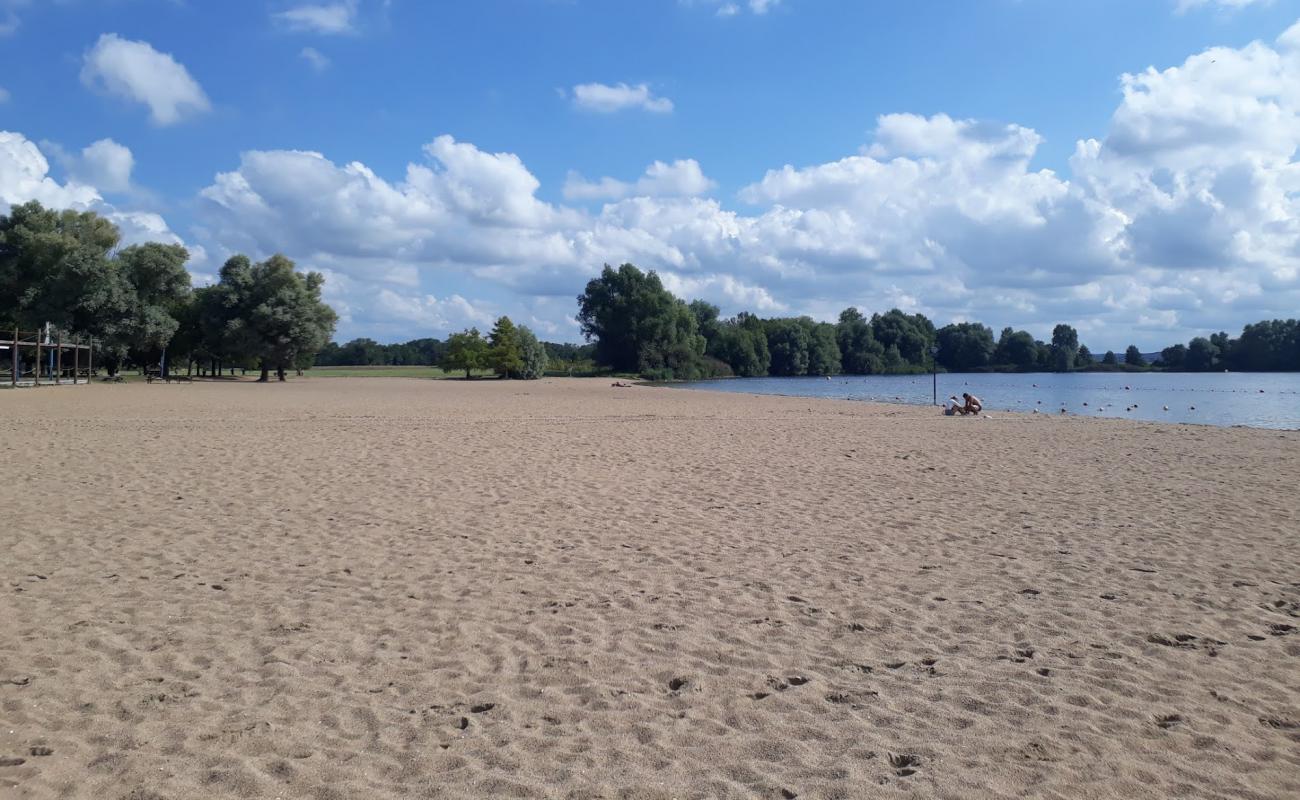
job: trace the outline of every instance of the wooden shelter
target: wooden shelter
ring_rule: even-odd
[[[43,382],[53,384],[89,382],[94,370],[94,339],[77,337],[65,342],[61,333],[51,336],[43,331],[25,332],[16,328],[0,332],[0,344],[0,380],[7,367],[9,385],[29,384],[39,386]],[[27,362],[23,356],[31,353],[30,369],[26,369]]]

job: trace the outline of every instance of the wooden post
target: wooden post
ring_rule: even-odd
[[[89,340],[88,363],[88,384],[90,383],[93,377],[93,370],[94,339],[93,337]]]
[[[62,355],[63,349],[61,333],[56,338],[56,346],[57,348],[56,357],[55,385],[61,384],[62,370]]]
[[[36,348],[36,356],[34,370],[34,385],[39,387],[40,383],[41,349],[41,333],[38,329],[35,336]]]
[[[80,366],[80,351],[81,347],[80,342],[80,338],[79,336],[74,339],[74,361],[73,384],[78,385]]]
[[[12,365],[13,371],[11,375],[11,386],[16,388],[18,380],[18,374],[20,366],[19,347],[18,343],[19,339],[19,330],[15,326],[13,340]]]

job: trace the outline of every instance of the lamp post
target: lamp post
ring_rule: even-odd
[[[937,362],[936,357],[940,347],[933,345],[929,349],[932,362],[932,404],[937,406]]]

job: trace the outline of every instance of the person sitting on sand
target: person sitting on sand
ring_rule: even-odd
[[[945,401],[944,414],[950,416],[966,413],[962,404],[954,394]]]
[[[982,409],[982,403],[980,399],[968,393],[963,393],[962,396],[965,401],[964,407],[962,411],[963,414],[971,414],[978,415]]]

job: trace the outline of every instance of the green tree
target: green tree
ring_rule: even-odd
[[[883,314],[873,315],[871,322],[874,337],[886,351],[892,346],[896,348],[899,360],[893,367],[886,367],[891,371],[899,371],[906,367],[929,369],[929,347],[934,343],[936,331],[929,319],[920,314],[908,315],[898,309],[893,309]],[[886,362],[892,361],[887,355]]]
[[[489,336],[489,350],[487,356],[487,363],[499,377],[508,378],[518,377],[523,368],[523,355],[517,328],[508,317],[502,316],[497,321]]]
[[[697,332],[705,338],[707,352],[708,345],[714,341],[720,333],[721,323],[719,319],[720,310],[717,306],[699,299],[690,302],[689,307],[696,320]]]
[[[770,373],[779,376],[800,376],[808,373],[809,361],[809,328],[793,318],[778,318],[765,321],[767,344],[770,354]]]
[[[116,345],[134,352],[137,363],[160,363],[166,372],[170,371],[162,359],[163,353],[180,327],[180,318],[191,296],[191,278],[185,267],[190,255],[184,247],[174,244],[148,243],[129,247],[121,251],[114,261],[128,293],[128,320],[106,342],[107,348]]]
[[[1081,344],[1078,349],[1075,359],[1074,366],[1081,369],[1091,367],[1095,362],[1090,350],[1086,346]]]
[[[991,361],[996,350],[992,330],[979,323],[962,322],[948,325],[938,330],[936,336],[936,342],[939,348],[936,358],[939,364],[952,371],[967,371],[986,367]]]
[[[542,378],[548,365],[548,358],[546,349],[529,328],[521,326],[517,329],[517,336],[520,348],[522,364],[517,376],[521,379],[532,380]]]
[[[1038,355],[1038,346],[1032,335],[1025,331],[1015,331],[1008,326],[1001,333],[993,358],[994,363],[1012,366],[1020,370],[1031,370],[1037,365]]]
[[[808,341],[808,359],[807,374],[825,376],[837,375],[842,371],[841,354],[837,341],[835,325],[816,322],[806,316],[798,319],[807,331]]]
[[[767,376],[771,363],[771,357],[768,347],[767,338],[763,321],[751,314],[743,312],[738,316],[719,325],[717,337],[710,342],[707,354],[727,364],[735,374],[744,377]]]
[[[1104,355],[1101,364],[1109,366],[1114,366],[1118,364],[1118,359],[1116,353],[1112,350],[1108,350]]]
[[[1131,366],[1142,367],[1146,367],[1146,362],[1136,345],[1129,345],[1125,352],[1125,364]]]
[[[595,360],[618,371],[652,373],[653,377],[690,377],[701,370],[705,344],[704,337],[699,335],[697,321],[691,310],[664,288],[655,271],[644,273],[632,264],[624,264],[616,270],[606,264],[600,276],[589,281],[583,294],[578,297],[580,329],[589,341],[595,340]]]
[[[1211,371],[1218,363],[1219,349],[1206,337],[1195,337],[1189,342],[1184,361],[1184,368],[1190,371]]]
[[[1187,350],[1186,346],[1182,344],[1178,344],[1165,348],[1161,351],[1160,364],[1158,365],[1168,370],[1179,371],[1184,369],[1185,365]]]
[[[873,374],[881,372],[883,368],[884,347],[875,338],[871,325],[857,308],[850,307],[841,312],[836,328],[837,341],[841,354],[843,371],[849,374]]]
[[[245,256],[234,256],[223,265],[216,290],[204,297],[204,308],[200,310],[201,326],[211,347],[226,359],[244,364],[255,363],[261,370],[259,381],[266,382],[273,368],[280,382],[285,380],[285,370],[304,361],[303,353],[315,354],[328,343],[337,320],[337,314],[319,298],[324,278],[318,273],[299,273],[290,259],[278,254],[265,261],[253,264]]]
[[[1053,330],[1050,361],[1052,370],[1058,372],[1067,372],[1074,368],[1079,346],[1077,330],[1066,324],[1057,324]]]
[[[126,342],[132,314],[131,290],[110,254],[119,239],[117,228],[109,221],[92,212],[56,211],[31,202],[12,207],[7,215],[0,216],[0,325],[7,329],[39,330],[47,322],[67,335],[90,335],[100,340],[95,362],[114,372],[128,352]],[[110,338],[115,344],[105,347]]]
[[[466,379],[470,379],[472,370],[484,368],[488,363],[489,345],[476,328],[471,328],[448,337],[446,351],[440,364],[441,368],[447,371],[455,371],[464,370]]]

